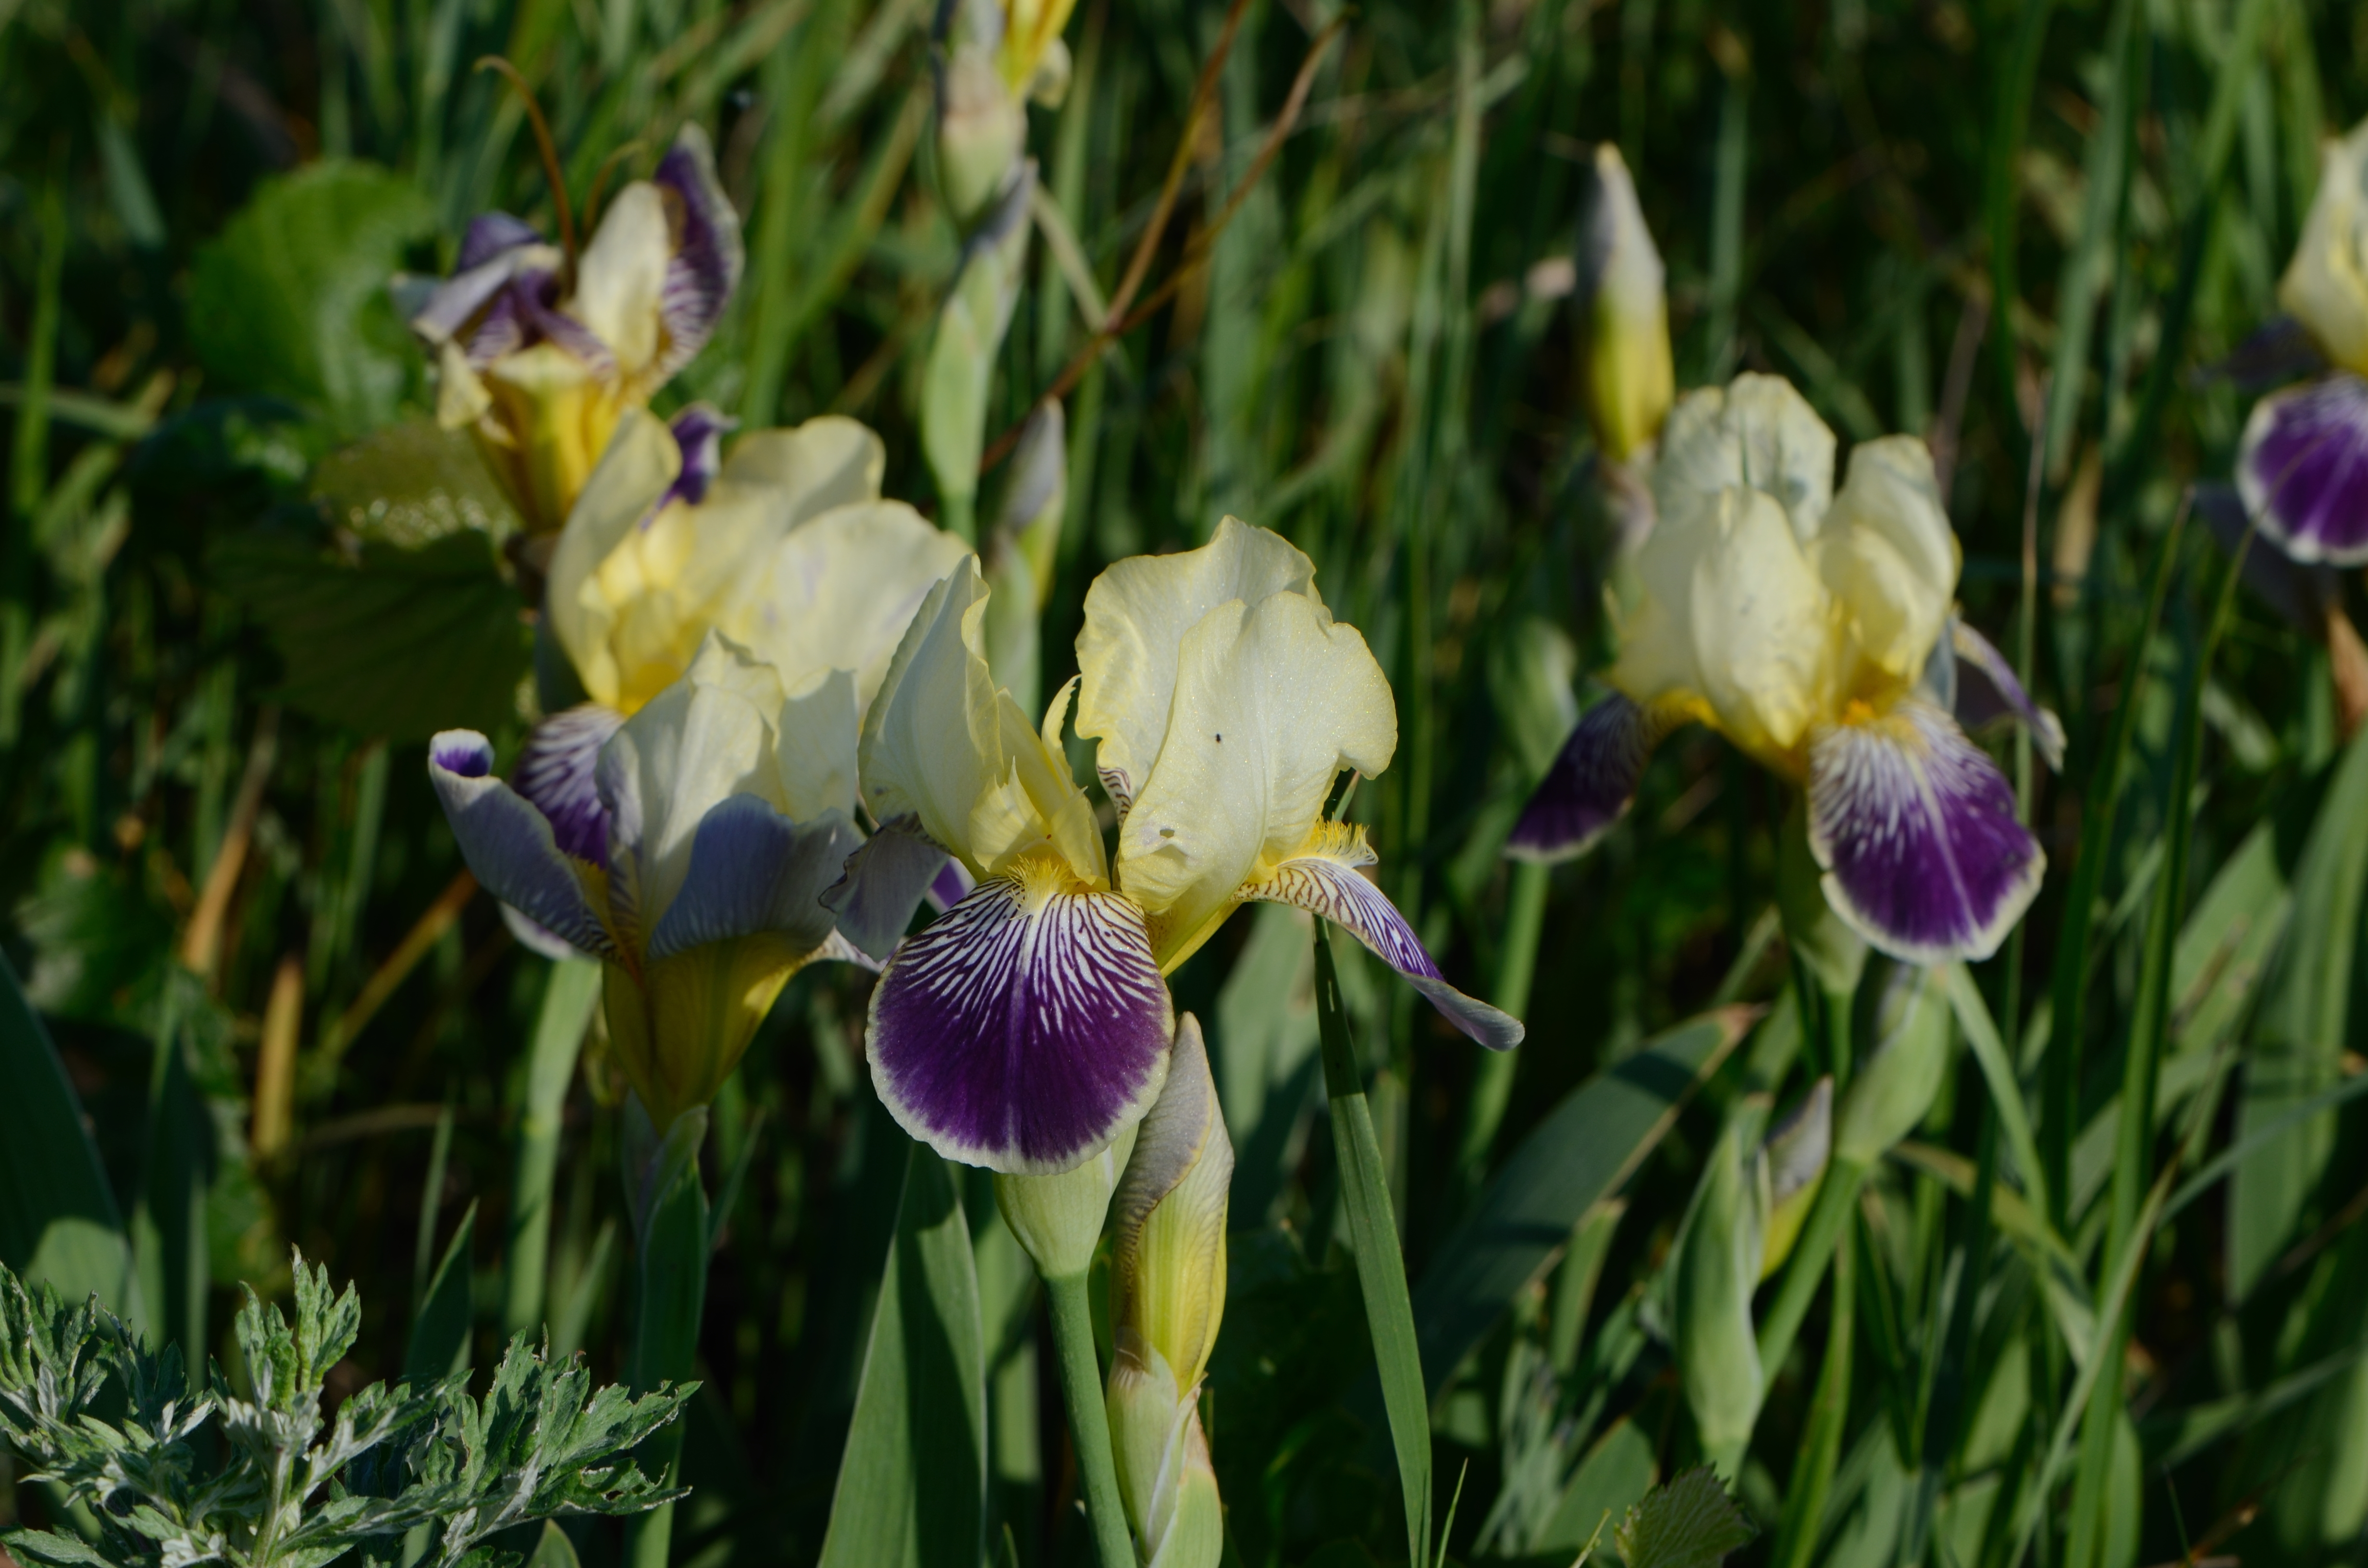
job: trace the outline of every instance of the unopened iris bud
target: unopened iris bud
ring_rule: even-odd
[[[1877,1016],[1876,1048],[1852,1081],[1837,1115],[1833,1141],[1835,1156],[1861,1166],[1870,1166],[1917,1127],[1930,1110],[1946,1071],[1952,1017],[1943,969],[1902,965],[1894,970],[1884,992]]]
[[[1584,199],[1578,242],[1579,289],[1586,342],[1586,380],[1589,414],[1600,447],[1608,457],[1623,463],[1656,440],[1674,399],[1674,372],[1668,330],[1664,267],[1644,217],[1633,180],[1617,148],[1606,142],[1597,148],[1590,190]]]
[[[1770,1210],[1764,1238],[1760,1278],[1770,1278],[1789,1257],[1821,1185],[1832,1149],[1833,1080],[1829,1075],[1819,1078],[1797,1106],[1770,1132],[1763,1149],[1770,1174]]]
[[[1023,426],[994,528],[984,553],[985,576],[992,590],[985,628],[990,670],[1025,710],[1032,710],[1039,701],[1041,684],[1040,631],[1042,608],[1049,597],[1065,504],[1066,463],[1064,415],[1058,401],[1041,405]]]
[[[1030,231],[1029,210],[1036,167],[1029,161],[968,244],[954,288],[939,315],[926,361],[919,413],[922,446],[942,502],[945,526],[968,537],[974,537],[974,506],[991,381],[1000,347],[1010,323],[1022,280]]]
[[[1223,1553],[1222,1506],[1198,1409],[1199,1388],[1221,1324],[1225,1290],[1227,1197],[1234,1159],[1197,1020],[1189,1013],[1180,1019],[1167,1085],[1144,1119],[1118,1195],[1112,1275],[1116,1354],[1108,1384],[1107,1405],[1120,1484],[1142,1562],[1152,1568],[1212,1568]]]
[[[1673,1279],[1675,1340],[1680,1381],[1706,1453],[1724,1476],[1735,1476],[1765,1396],[1751,1310],[1752,1291],[1762,1276],[1768,1218],[1772,1206],[1770,1165],[1764,1151],[1753,1146],[1768,1105],[1764,1096],[1754,1096],[1731,1116],[1706,1169]]]
[[[1045,1278],[1062,1279],[1082,1276],[1089,1267],[1103,1231],[1112,1198],[1135,1143],[1140,1124],[1125,1126],[1108,1145],[1069,1170],[1049,1175],[997,1174],[995,1184],[997,1205],[1008,1226]]]

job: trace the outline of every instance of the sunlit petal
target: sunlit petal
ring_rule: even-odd
[[[1960,551],[1942,506],[1929,449],[1918,437],[1889,437],[1860,443],[1852,451],[1847,481],[1833,500],[1816,543],[1814,561],[1862,656],[1896,680],[1912,680],[1940,636],[1956,589]]]
[[[2261,533],[2298,562],[2350,565],[2368,562],[2368,381],[2356,374],[2337,372],[2260,400],[2243,430],[2236,479],[2247,510],[2255,516]]]
[[[619,190],[607,205],[597,230],[579,257],[570,312],[609,348],[620,373],[635,378],[651,369],[663,345],[662,306],[672,248],[666,202],[655,184],[636,180]]]
[[[1816,533],[1832,496],[1836,437],[1792,384],[1782,377],[1746,373],[1725,387],[1699,388],[1679,399],[1665,425],[1653,469],[1652,486],[1661,517],[1691,511],[1724,489],[1752,488],[1772,496],[1783,510],[1797,539],[1804,542]]]
[[[951,911],[898,949],[872,994],[869,1056],[875,1087],[901,1126],[947,1157],[1009,1173],[1050,1174],[1074,1167],[1149,1108],[1165,1078],[1173,1028],[1172,1009],[1137,908],[1121,895],[1076,891],[1065,869],[1047,858],[1021,862],[1011,874],[987,879]]]
[[[2294,255],[2278,286],[2279,305],[2305,326],[2332,360],[2356,373],[2368,376],[2368,120],[2340,140],[2328,142],[2322,150],[2319,181]]]

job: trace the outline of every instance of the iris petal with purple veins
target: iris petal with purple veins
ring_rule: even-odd
[[[551,823],[529,801],[499,779],[490,777],[491,749],[484,737],[472,732],[444,732],[431,740],[429,773],[467,865],[488,892],[586,953],[612,955],[616,949],[575,867],[556,845]]]
[[[658,165],[655,183],[678,199],[681,227],[666,270],[660,308],[666,330],[666,342],[659,360],[659,375],[668,377],[690,361],[710,338],[740,277],[744,257],[738,218],[718,183],[705,136],[690,133],[680,136]]]
[[[652,930],[646,957],[653,961],[706,944],[761,933],[780,933],[807,950],[822,946],[833,930],[833,916],[819,900],[860,840],[852,824],[833,812],[812,824],[793,824],[757,796],[734,795],[713,806],[699,823],[683,886]]]
[[[678,474],[643,519],[644,528],[670,501],[679,500],[693,506],[702,503],[721,469],[721,438],[739,423],[704,402],[686,406],[668,425],[682,460]]]
[[[605,868],[609,863],[609,818],[598,792],[595,771],[600,749],[623,723],[623,715],[599,703],[583,703],[545,719],[530,730],[514,778],[515,788],[550,821],[557,845],[564,853]]]
[[[482,213],[472,220],[461,241],[456,262],[456,271],[464,273],[495,259],[503,254],[523,245],[543,243],[541,234],[529,224],[510,214],[496,210]]]
[[[2260,400],[2248,418],[2242,440],[2236,479],[2248,510],[2259,517],[2260,528],[2295,560],[2348,565],[2368,562],[2368,380],[2340,370]]]
[[[1866,721],[1826,727],[1811,743],[1808,792],[1810,847],[1826,871],[1822,885],[1831,907],[1874,946],[1906,961],[1926,963],[1989,957],[2036,894],[2044,869],[2044,854],[2017,819],[2013,790],[1992,758],[1973,744],[1946,712],[1911,698]]]
[[[1375,857],[1360,837],[1332,829],[1326,833],[1328,853],[1303,855],[1282,861],[1268,875],[1244,889],[1247,901],[1284,903],[1324,917],[1343,927],[1405,978],[1463,1033],[1491,1050],[1507,1050],[1520,1044],[1525,1029],[1519,1020],[1450,986],[1416,933],[1379,887],[1356,872],[1356,865],[1372,863]]]
[[[1508,843],[1507,854],[1515,858],[1549,863],[1578,856],[1598,842],[1628,810],[1656,736],[1645,710],[1624,695],[1614,693],[1591,707],[1579,722],[1528,802]]]
[[[988,879],[939,920],[902,944],[882,977],[871,1001],[870,1055],[874,1085],[899,1125],[948,1157],[1012,1174],[1050,1174],[1074,1168],[1148,1108],[1164,1081],[1175,1017],[1137,905],[1118,893],[1057,892],[1065,871],[1026,861],[1012,874]]]

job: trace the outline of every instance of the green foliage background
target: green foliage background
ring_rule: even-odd
[[[2225,476],[2248,395],[2201,374],[2272,311],[2321,138],[2368,111],[2368,9],[2335,0],[1253,0],[1188,152],[1180,213],[1152,277],[1186,270],[1171,300],[1084,376],[1071,402],[1067,520],[1048,606],[1044,687],[1067,673],[1085,585],[1109,561],[1200,542],[1224,513],[1284,531],[1317,560],[1327,601],[1364,631],[1398,690],[1400,760],[1365,789],[1384,877],[1458,983],[1513,1006],[1531,1027],[1509,1078],[1345,950],[1340,976],[1410,1277],[1434,1428],[1434,1512],[1458,1561],[1565,1562],[1648,1484],[1702,1457],[1675,1366],[1676,1271],[1694,1195],[1736,1119],[1805,1086],[1810,1066],[1780,938],[1771,942],[1779,786],[1696,732],[1664,748],[1627,824],[1550,879],[1512,876],[1497,851],[1559,739],[1569,675],[1608,653],[1596,602],[1602,523],[1565,293],[1578,173],[1596,141],[1617,142],[1668,260],[1681,385],[1760,368],[1787,374],[1844,437],[1926,433],[1948,474],[1966,608],[2036,682],[2072,735],[2065,778],[2034,778],[2032,817],[2053,861],[2024,933],[1939,1018],[1946,1065],[1909,1138],[1834,1206],[1845,1263],[1804,1276],[1801,1331],[1770,1381],[1738,1487],[1762,1532],[1741,1561],[2357,1562],[2368,1519],[2367,751],[2341,742],[2321,642],[2277,609],[2262,550],[2203,664],[2226,557],[2200,523],[2173,530],[2190,483]],[[712,131],[750,265],[725,326],[660,406],[707,398],[748,426],[849,413],[888,440],[890,494],[932,504],[912,423],[958,236],[931,195],[932,118],[924,0],[0,0],[0,1257],[229,1362],[239,1283],[289,1290],[292,1242],[371,1312],[331,1393],[397,1375],[432,1326],[487,1366],[532,1270],[555,1346],[619,1377],[631,1341],[631,1240],[614,1076],[596,1034],[565,1092],[547,1261],[512,1243],[512,1171],[551,965],[518,949],[459,860],[424,778],[424,736],[472,723],[514,746],[534,650],[497,543],[498,496],[422,429],[426,370],[383,288],[397,268],[440,272],[474,212],[495,206],[548,222],[518,99],[470,63],[516,61],[548,108],[579,199],[612,154],[645,171],[679,121]],[[860,977],[801,975],[713,1110],[717,1244],[676,1515],[677,1560],[808,1562],[820,1551],[891,1245],[940,1262],[946,1238],[900,1233],[908,1144],[872,1099],[860,1061]],[[1314,966],[1305,929],[1275,907],[1238,919],[1175,978],[1178,1004],[1207,1022],[1235,1148],[1232,1289],[1204,1413],[1243,1564],[1402,1562],[1406,1534],[1320,1089]],[[1076,78],[1064,108],[1033,112],[1031,148],[1100,288],[1109,290],[1146,221],[1224,22],[1212,0],[1085,0],[1068,31]],[[1033,1281],[982,1186],[962,1194],[984,1313],[990,1534],[997,1562],[1086,1560]],[[1004,348],[991,433],[1022,415],[1088,337],[1048,245]],[[1326,26],[1346,22],[1281,151],[1226,219],[1295,74]],[[284,1138],[252,1119],[268,1039],[295,1043]],[[2152,1075],[2155,1136],[2123,1135],[2121,1090]],[[2100,816],[2100,764],[2126,715],[2118,816]],[[59,1524],[38,1488],[0,1491],[0,1514]]]

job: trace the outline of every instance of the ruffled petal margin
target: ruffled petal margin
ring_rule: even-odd
[[[492,748],[484,736],[473,731],[439,732],[429,743],[429,775],[469,868],[489,892],[575,948],[603,957],[616,957],[616,948],[585,886],[585,876],[600,877],[598,868],[572,860],[556,846],[551,823],[527,800],[491,774]]]
[[[1872,944],[1897,959],[1921,964],[1989,958],[2036,895],[2046,861],[2037,842],[2017,819],[2013,790],[1995,762],[1970,741],[1949,715],[1929,703],[1910,698],[1865,721],[1826,727],[1812,740],[1808,788],[1808,844],[1826,874],[1821,884],[1831,908]]]
[[[1156,1099],[1167,1075],[1175,1015],[1138,906],[1119,893],[1063,891],[1073,884],[1064,868],[1027,859],[1007,874],[986,879],[941,918],[900,946],[872,993],[869,1056],[875,1088],[900,1126],[946,1157],[1009,1174],[1053,1174],[1076,1167],[1144,1114]]]
[[[1510,858],[1550,864],[1580,856],[1600,840],[1629,809],[1645,766],[1663,730],[1631,699],[1614,692],[1588,710],[1531,797],[1504,850]]]
[[[2351,565],[2368,562],[2368,379],[2340,370],[2267,397],[2257,403],[2242,436],[2236,476],[2247,510],[2259,518],[2260,530],[2294,560]]]
[[[1451,986],[1412,928],[1380,889],[1355,869],[1376,860],[1360,828],[1331,822],[1321,825],[1307,849],[1276,866],[1270,873],[1243,888],[1245,901],[1285,903],[1327,919],[1346,929],[1406,979],[1463,1033],[1490,1050],[1507,1050],[1520,1044],[1525,1033],[1521,1021]]]

